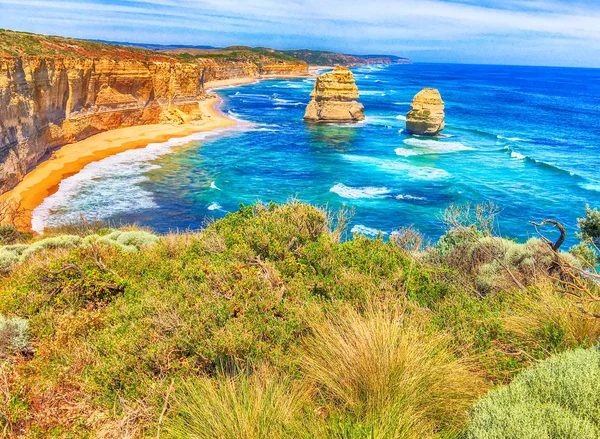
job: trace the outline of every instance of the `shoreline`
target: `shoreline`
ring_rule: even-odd
[[[24,212],[20,220],[17,220],[17,228],[27,231],[32,231],[33,211],[42,204],[44,200],[58,191],[60,183],[65,179],[76,174],[89,164],[129,150],[144,148],[153,143],[162,143],[171,139],[182,138],[197,133],[235,126],[238,122],[219,112],[216,107],[222,102],[219,94],[200,102],[199,107],[204,119],[180,125],[166,124],[140,125],[112,130],[97,134],[80,141],[62,146],[52,152],[50,157],[39,163],[12,189],[0,195],[0,201],[16,202]],[[310,66],[308,75],[266,75],[255,78],[239,78],[206,82],[205,89],[209,93],[221,89],[257,83],[263,80],[275,79],[306,78],[317,76]]]
[[[172,139],[186,137],[199,132],[206,132],[234,126],[237,122],[219,113],[215,107],[221,100],[219,96],[200,101],[199,106],[204,119],[180,125],[163,124],[143,125],[116,129],[94,135],[81,141],[65,145],[54,151],[48,159],[41,162],[31,171],[11,190],[1,195],[0,200],[13,201],[19,204],[24,211],[24,215],[16,226],[31,232],[33,211],[42,204],[45,199],[55,193],[63,180],[78,173],[87,165],[128,150],[144,148],[153,143],[162,143]]]

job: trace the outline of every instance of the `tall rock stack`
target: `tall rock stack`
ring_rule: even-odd
[[[438,90],[431,88],[425,88],[414,97],[411,105],[412,109],[406,116],[406,127],[408,132],[414,134],[428,136],[435,136],[445,128],[445,122],[444,103]]]
[[[349,69],[338,67],[332,71],[324,74],[318,77],[315,84],[314,90],[311,94],[312,100],[307,107],[304,119],[309,121],[325,123],[329,122],[338,123],[349,123],[361,121],[365,119],[363,105],[357,102],[359,95],[359,91],[352,73]]]

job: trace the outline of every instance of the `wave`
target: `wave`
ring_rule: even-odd
[[[140,185],[147,180],[145,173],[160,167],[152,162],[160,157],[174,152],[174,147],[216,136],[222,129],[211,132],[197,133],[189,136],[160,143],[150,144],[144,148],[126,151],[89,164],[76,174],[63,180],[59,185],[57,192],[46,198],[32,213],[32,229],[41,234],[45,228],[79,220],[81,214],[88,220],[105,220],[115,216],[157,207],[151,194]]]
[[[217,188],[216,181],[212,181],[210,187],[211,189],[220,190],[221,190],[218,186]]]
[[[497,139],[502,140],[507,140],[513,142],[528,142],[526,141],[528,140],[517,137],[505,137],[500,135],[496,135]]]
[[[396,173],[400,172],[404,173],[410,178],[418,180],[436,180],[449,178],[450,174],[446,171],[442,169],[428,167],[424,167],[413,165],[403,162],[366,156],[343,154],[341,157],[349,161],[361,164],[373,166],[383,171]]]
[[[425,201],[426,199],[425,197],[413,196],[414,195],[404,194],[400,194],[395,197],[397,200],[401,200],[420,201]]]
[[[359,234],[367,236],[374,237],[379,236],[380,233],[384,235],[388,235],[388,233],[387,232],[383,232],[377,229],[371,228],[363,225],[357,224],[359,225],[356,225],[351,229],[351,233],[355,234]]]
[[[395,153],[400,156],[408,157],[409,156],[438,154],[453,153],[463,151],[472,151],[475,149],[458,142],[447,142],[429,139],[409,138],[404,140],[404,144],[412,147],[411,149],[407,148],[399,148],[395,149]]]
[[[580,187],[586,190],[598,192],[600,192],[600,183],[582,183],[578,185],[580,186]]]
[[[215,202],[212,202],[207,208],[209,211],[222,210],[222,206],[219,204]]]
[[[411,102],[394,102],[394,105],[411,105]]]
[[[306,103],[302,102],[296,102],[291,100],[274,97],[271,99],[273,102],[277,102],[277,104],[287,106],[297,106],[306,105]]]
[[[558,165],[540,160],[518,152],[507,146],[505,146],[502,150],[510,155],[512,158],[529,162],[530,163],[553,172],[564,174],[568,174],[569,176],[574,177],[580,179],[584,179],[580,175],[562,168]]]
[[[351,199],[367,199],[380,198],[389,194],[390,190],[384,187],[379,188],[377,187],[369,187],[355,188],[347,186],[341,183],[338,183],[331,188],[330,191],[344,198]]]
[[[383,92],[377,91],[360,91],[360,95],[363,96],[378,96],[382,97],[387,96],[387,94]]]
[[[396,119],[400,120],[405,121],[407,120],[405,115],[398,115],[397,114]]]

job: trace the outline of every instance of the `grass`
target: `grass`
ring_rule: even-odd
[[[419,438],[432,437],[439,431],[451,432],[461,425],[467,410],[486,387],[466,358],[457,359],[448,349],[448,339],[441,333],[428,333],[426,325],[420,322],[420,316],[396,311],[383,311],[370,310],[362,314],[351,309],[328,320],[316,323],[311,327],[313,335],[306,340],[305,352],[301,360],[307,379],[313,382],[325,404],[331,406],[331,411],[340,410],[350,423],[366,428],[373,438]]]
[[[23,238],[17,245],[37,248],[25,259],[14,262],[0,279],[0,313],[7,319],[26,319],[29,345],[25,352],[13,349],[0,367],[0,430],[7,437],[49,438],[128,437],[200,437],[206,429],[213,437],[378,438],[455,438],[464,432],[469,410],[480,394],[497,385],[508,384],[521,371],[565,350],[591,346],[599,336],[597,321],[580,312],[580,302],[548,273],[548,253],[538,245],[517,244],[491,237],[491,229],[484,225],[473,234],[454,226],[440,243],[423,247],[421,238],[405,231],[401,239],[386,241],[358,236],[344,241],[347,217],[293,201],[283,205],[244,206],[201,231],[157,237],[134,227],[109,229],[97,224],[83,224],[50,231],[46,238]],[[480,289],[482,268],[491,265],[494,282]],[[63,239],[67,233],[77,245],[48,245],[45,240]]]

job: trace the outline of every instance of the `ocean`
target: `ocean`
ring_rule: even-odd
[[[84,218],[91,220],[103,219],[115,224],[136,223],[160,232],[202,228],[208,221],[238,210],[240,203],[251,204],[260,201],[282,203],[293,198],[333,209],[345,206],[354,210],[351,232],[385,236],[402,227],[414,226],[434,241],[445,232],[440,216],[448,206],[469,203],[494,202],[500,209],[498,224],[499,234],[524,240],[536,234],[529,222],[551,218],[563,222],[569,230],[568,244],[575,244],[577,218],[584,215],[586,204],[600,207],[600,69],[589,69],[429,64],[357,67],[353,69],[365,108],[366,121],[353,125],[309,125],[302,120],[314,82],[313,78],[267,80],[254,84],[220,90],[223,101],[221,111],[239,121],[236,127],[128,151],[88,165],[83,171],[63,181],[56,193],[47,199],[34,213],[34,230]],[[446,127],[443,138],[426,138],[406,135],[404,119],[414,95],[424,87],[438,88],[446,104]]]

